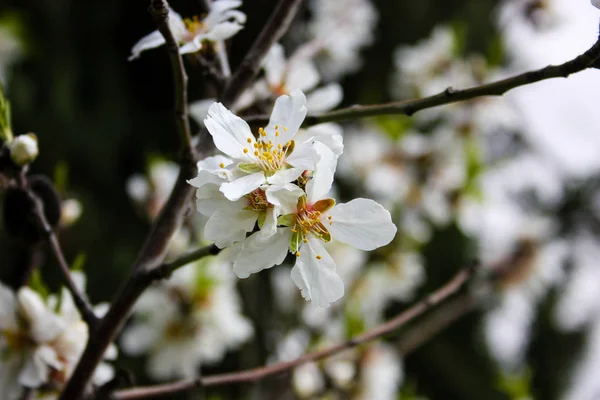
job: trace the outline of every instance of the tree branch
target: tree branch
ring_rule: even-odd
[[[331,356],[344,350],[352,348],[389,334],[400,328],[459,291],[468,281],[475,271],[475,265],[462,270],[451,280],[439,289],[429,295],[419,302],[382,325],[355,337],[347,341],[327,348],[306,354],[292,361],[278,363],[268,366],[237,372],[183,380],[166,384],[122,390],[115,393],[113,397],[118,400],[130,400],[170,395],[200,387],[219,386],[235,383],[254,382],[271,376],[289,371],[305,363],[320,360]]]
[[[151,278],[149,279],[156,280],[167,279],[174,271],[185,265],[210,255],[216,255],[222,250],[213,244],[189,252],[169,262],[164,263],[150,272]]]
[[[158,29],[164,37],[166,46],[172,66],[172,70],[174,87],[175,109],[175,119],[182,146],[182,156],[185,158],[193,158],[192,136],[188,115],[187,84],[188,79],[178,45],[169,27],[168,20],[169,6],[167,0],[152,0],[148,10],[153,17]]]
[[[287,31],[303,0],[280,0],[276,8],[243,60],[227,84],[224,91],[218,99],[226,106],[231,105],[235,100],[249,85],[260,69],[263,60],[273,44],[279,41]]]
[[[35,205],[34,212],[40,226],[46,236],[48,242],[52,252],[60,268],[66,286],[73,298],[75,304],[84,321],[87,323],[91,332],[95,330],[98,324],[99,319],[95,314],[91,305],[87,300],[84,294],[77,287],[74,282],[71,275],[69,266],[63,253],[57,237],[52,227],[45,217],[43,202],[39,199],[37,195],[30,190],[26,190],[28,195]]]
[[[451,87],[442,92],[435,95],[419,99],[414,99],[375,105],[357,105],[324,113],[307,116],[303,123],[305,127],[327,122],[340,122],[355,119],[386,115],[406,115],[410,116],[419,111],[439,106],[473,99],[484,96],[500,96],[515,88],[548,79],[563,77],[563,78],[591,67],[600,57],[600,39],[589,50],[573,59],[560,65],[551,65],[544,68],[532,71],[494,82],[462,90],[458,90]],[[264,115],[244,117],[249,124],[263,126],[268,124],[269,117]]]

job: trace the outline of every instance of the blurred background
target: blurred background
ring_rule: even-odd
[[[590,69],[565,80],[551,80],[516,89],[502,98],[484,98],[416,113],[415,117],[387,116],[343,123],[345,151],[339,162],[335,191],[341,201],[361,196],[376,199],[391,211],[400,233],[392,245],[369,254],[342,247],[331,250],[346,284],[347,296],[325,312],[302,301],[289,278],[289,267],[277,267],[243,280],[221,278],[235,294],[238,318],[250,326],[202,367],[205,375],[244,369],[291,357],[371,328],[436,288],[473,260],[482,263],[481,272],[469,291],[380,344],[359,348],[352,354],[251,385],[206,389],[206,398],[449,399],[561,399],[590,400],[600,398],[600,301],[600,267],[596,264],[600,253],[600,154],[599,71]],[[11,101],[14,133],[36,132],[41,152],[30,171],[51,178],[64,201],[60,239],[68,258],[87,274],[89,296],[93,303],[110,301],[124,279],[175,176],[178,144],[172,114],[171,68],[164,47],[142,53],[139,59],[127,62],[132,45],[155,29],[146,1],[0,0],[0,78]],[[321,76],[319,87],[339,82],[344,94],[338,106],[377,103],[431,95],[449,87],[467,87],[568,60],[588,49],[597,39],[600,13],[585,0],[449,0],[443,1],[307,0],[282,44],[288,57],[304,44],[329,34],[331,42],[310,57]],[[248,17],[244,29],[228,42],[231,66],[235,69],[276,4],[269,0],[246,0],[240,8]],[[147,369],[151,350],[122,350],[114,370],[132,372],[138,385],[161,381],[160,367]],[[18,275],[26,249],[2,232],[0,242],[0,278],[9,284]],[[191,55],[185,59],[190,77],[190,102],[215,96],[215,87]],[[172,255],[201,242],[201,221],[193,214]],[[61,284],[53,258],[41,250],[38,263],[45,282],[55,292]],[[201,14],[204,6],[195,0],[172,0],[171,7],[185,17]],[[239,110],[247,115],[270,111],[272,101]],[[200,130],[201,116],[193,121],[194,131]]]

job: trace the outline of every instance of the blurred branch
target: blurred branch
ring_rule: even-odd
[[[227,84],[224,91],[218,99],[226,106],[231,105],[235,100],[249,85],[260,69],[263,60],[273,44],[279,41],[287,31],[302,1],[303,0],[280,0],[275,10],[272,14],[257,38],[239,66]]]
[[[193,158],[193,150],[191,129],[189,123],[188,112],[187,85],[188,79],[178,45],[169,27],[168,21],[169,5],[166,0],[151,0],[149,11],[153,17],[158,28],[165,40],[166,47],[171,61],[173,77],[175,97],[175,118],[178,132],[181,138],[183,152],[182,156],[185,158]]]
[[[43,202],[39,199],[37,195],[30,190],[27,190],[27,194],[35,205],[34,212],[40,226],[46,236],[52,252],[60,268],[67,288],[71,294],[75,304],[83,319],[88,325],[91,332],[95,330],[98,324],[99,319],[95,314],[91,305],[87,300],[84,294],[77,287],[72,278],[69,266],[63,253],[57,237],[52,227],[45,217]]]
[[[153,280],[167,279],[175,270],[188,264],[210,255],[216,255],[222,250],[213,244],[189,252],[175,259],[170,262],[164,263],[159,267],[152,270],[151,273]]]
[[[327,122],[338,122],[355,119],[385,115],[406,115],[410,116],[419,111],[439,106],[473,99],[484,96],[500,96],[515,88],[548,79],[565,77],[592,67],[600,57],[600,40],[584,53],[571,60],[559,65],[552,65],[539,69],[494,82],[466,89],[460,90],[449,87],[442,92],[435,95],[423,98],[373,105],[357,105],[320,114],[306,116],[303,126],[310,126]],[[244,118],[249,124],[258,125],[267,125],[269,116],[260,115]]]
[[[244,371],[183,380],[167,384],[121,390],[115,393],[113,397],[119,400],[129,400],[171,395],[176,393],[194,389],[198,387],[217,386],[235,383],[254,382],[275,375],[286,372],[306,363],[323,359],[370,341],[380,338],[397,330],[456,293],[469,281],[475,270],[475,264],[460,271],[452,280],[411,307],[385,323],[373,329],[342,343],[304,355],[292,361],[282,362],[267,366]]]

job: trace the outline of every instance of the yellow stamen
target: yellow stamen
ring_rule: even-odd
[[[300,252],[298,251],[294,254],[298,257],[300,256]]]
[[[322,256],[320,255],[316,255],[316,259],[320,260],[321,258],[322,260]]]
[[[225,166],[225,164],[223,163],[221,163],[219,164],[220,168],[224,168]]]

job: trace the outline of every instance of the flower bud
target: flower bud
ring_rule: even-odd
[[[19,166],[23,166],[34,161],[38,154],[38,143],[36,135],[32,133],[27,133],[29,134],[17,136],[9,145],[11,158],[14,163]]]

